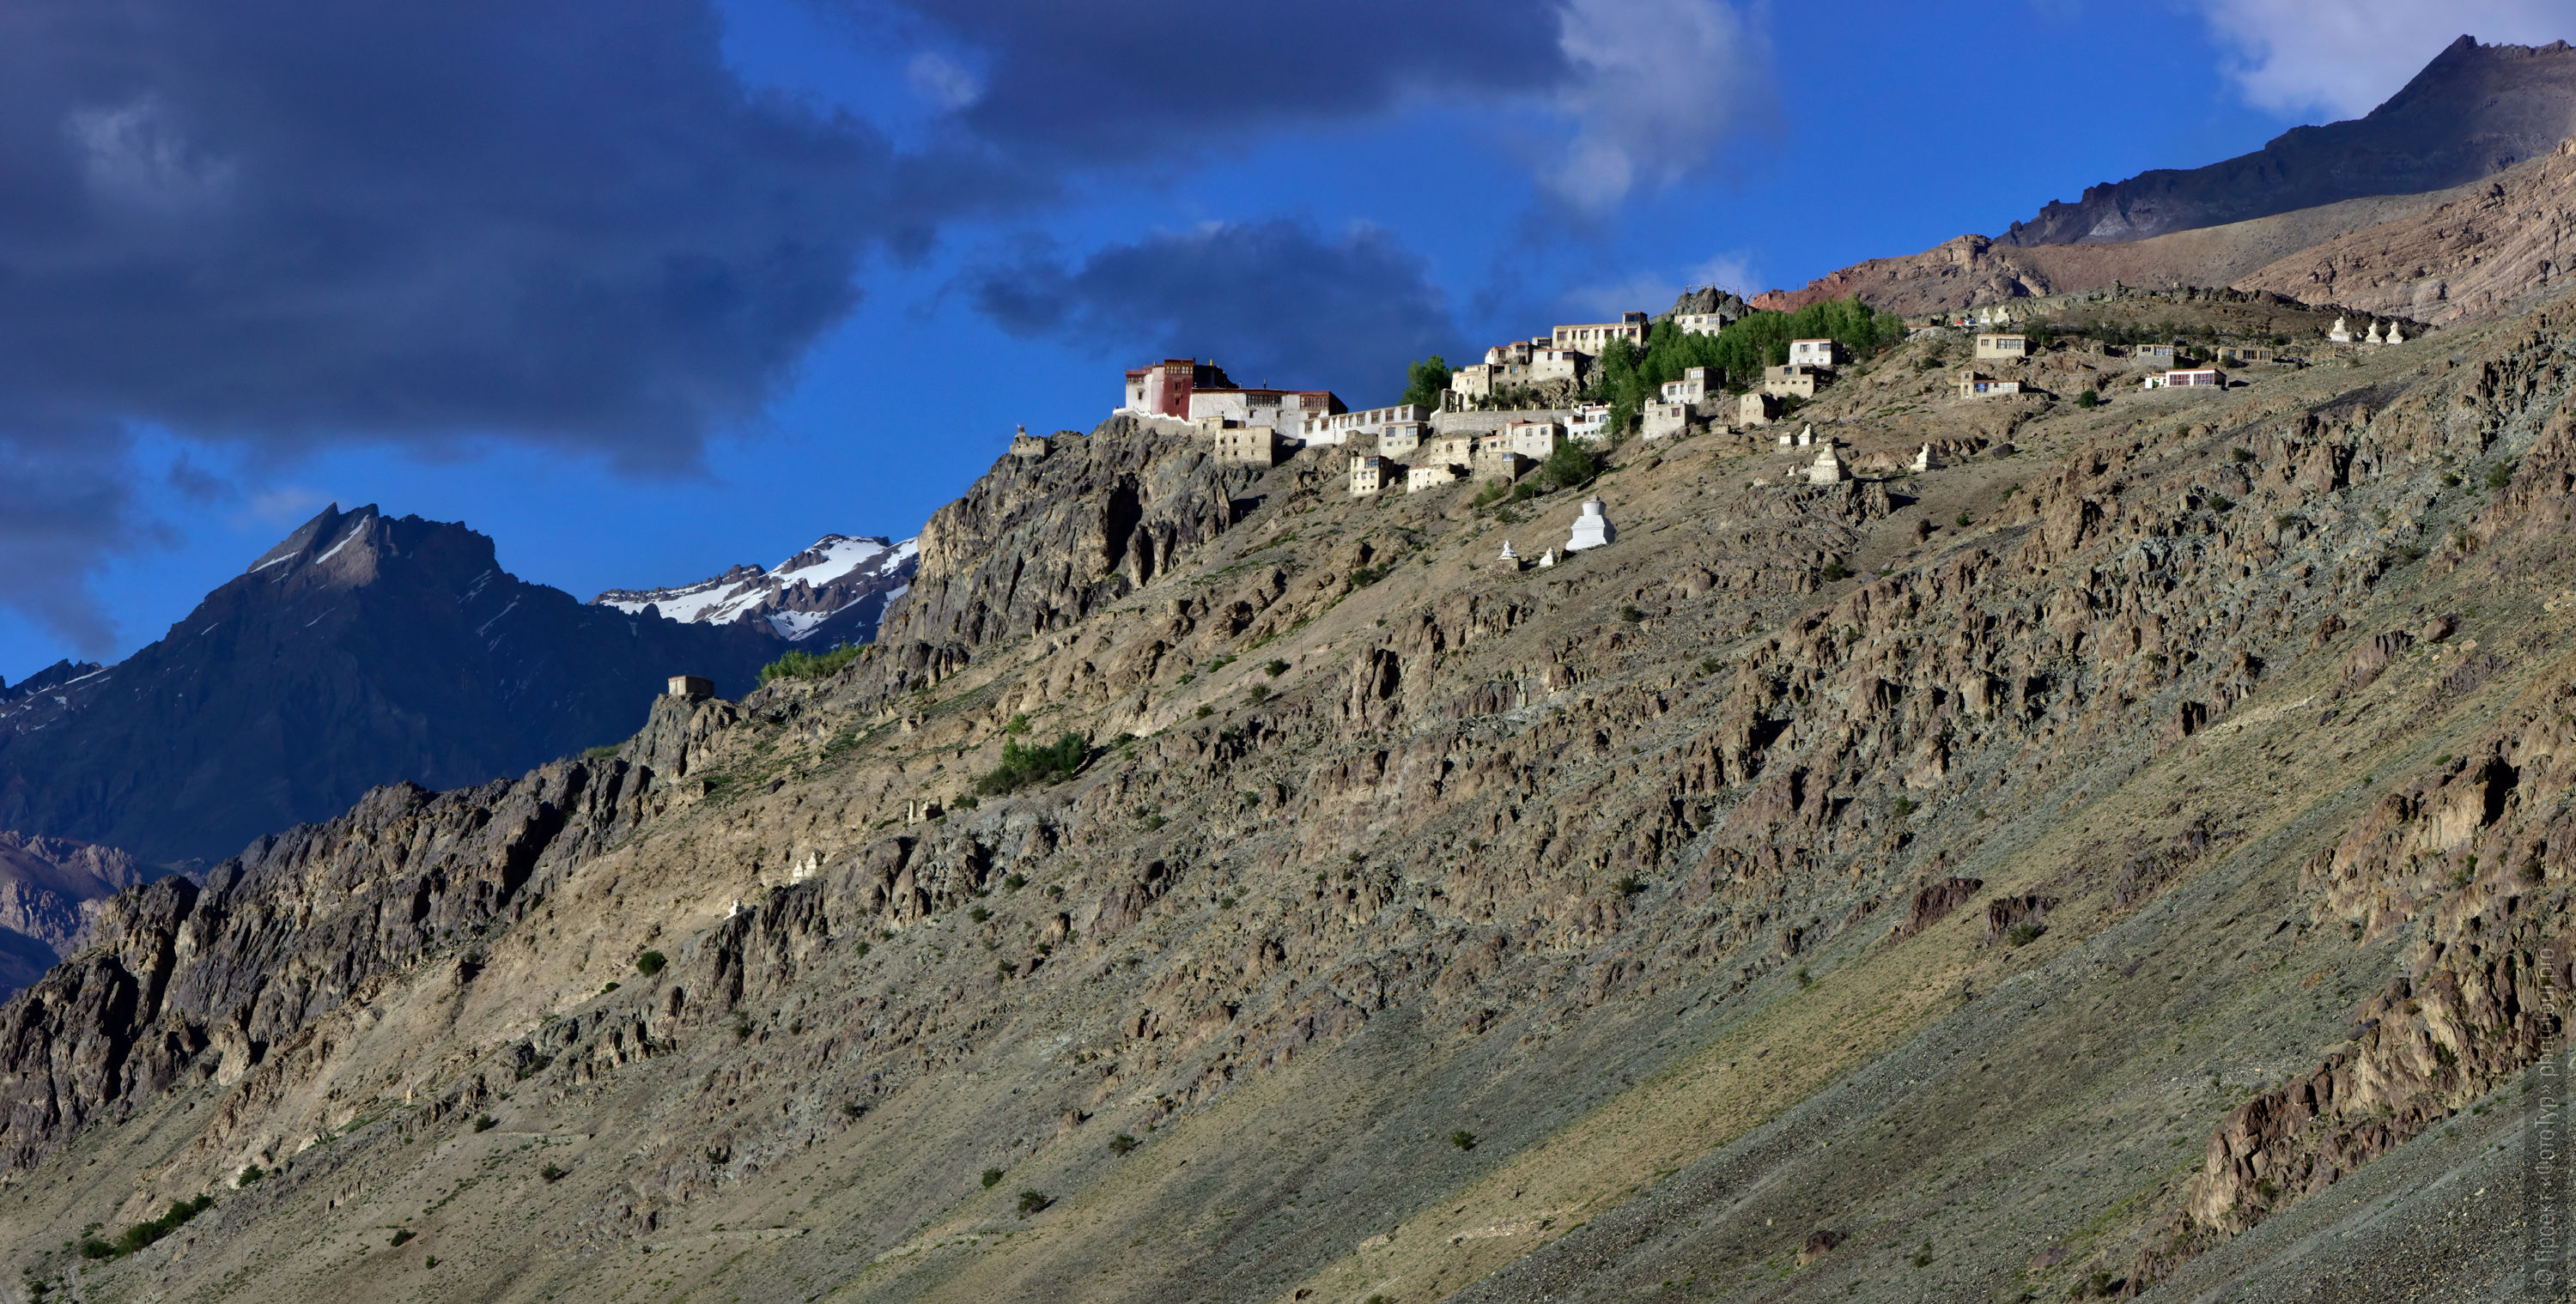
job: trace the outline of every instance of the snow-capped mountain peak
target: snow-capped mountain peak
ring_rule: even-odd
[[[917,540],[830,534],[772,568],[740,564],[711,579],[666,588],[604,591],[592,601],[636,615],[652,608],[665,618],[686,623],[727,624],[754,619],[765,620],[779,636],[799,643],[825,634],[827,642],[871,640],[886,602],[906,590],[917,563]]]

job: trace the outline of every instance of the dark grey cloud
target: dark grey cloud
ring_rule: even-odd
[[[994,174],[896,155],[873,128],[745,88],[722,62],[717,20],[706,0],[547,0],[543,3],[236,0],[15,0],[0,7],[0,469],[0,600],[98,647],[100,622],[80,615],[82,578],[136,528],[118,432],[144,422],[277,455],[321,441],[376,440],[432,446],[464,436],[512,439],[604,454],[633,470],[693,470],[705,435],[757,412],[815,338],[856,303],[855,270],[873,241],[917,250],[943,213],[990,197]]]
[[[969,129],[987,140],[1089,159],[1137,164],[1176,163],[1194,146],[1238,138],[1251,128],[1374,117],[1409,96],[1513,97],[1545,92],[1574,73],[1560,42],[1561,0],[1305,0],[1301,3],[1206,3],[1202,0],[1115,0],[1081,5],[1047,0],[852,0],[861,14],[899,13],[958,48],[964,57],[916,64],[916,83],[935,87]]]
[[[1431,281],[1428,265],[1386,230],[1362,227],[1330,240],[1302,222],[1274,220],[1213,226],[1102,248],[1073,264],[1043,242],[971,273],[969,286],[978,307],[1013,335],[1161,356],[1214,357],[1239,384],[1332,388],[1355,405],[1390,401],[1403,385],[1403,362],[1456,346],[1456,326],[1445,294]]]
[[[12,426],[138,419],[258,440],[355,434],[435,438],[466,430],[560,441],[642,461],[691,458],[700,433],[754,410],[807,343],[854,304],[853,272],[894,160],[871,130],[747,91],[720,62],[715,19],[702,0],[551,0],[543,4],[289,3],[285,0],[19,0],[0,9],[0,420]]]

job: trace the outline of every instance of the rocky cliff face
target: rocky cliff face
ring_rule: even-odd
[[[2576,53],[2563,40],[2544,47],[2481,44],[2463,35],[2394,96],[2361,119],[2290,130],[2257,152],[2193,170],[2154,170],[2125,181],[2088,187],[2079,203],[2052,202],[2030,221],[2015,223],[1997,242],[2017,246],[2134,241],[2182,230],[2232,223],[2365,196],[2416,194],[2463,185],[2545,154],[2576,130]]]
[[[35,981],[61,957],[84,943],[102,902],[120,890],[142,884],[148,877],[130,855],[112,847],[0,831],[0,993],[16,991]]]
[[[620,751],[450,793],[380,788],[342,817],[261,840],[207,877],[119,895],[82,951],[0,1012],[0,1233],[15,1279],[98,1293],[358,1298],[420,1287],[493,1300],[687,1293],[755,1298],[1519,1299],[1575,1295],[1916,1300],[2230,1289],[2332,1298],[2349,1240],[2262,1234],[2396,1168],[2416,1177],[2371,1199],[2372,1266],[2397,1273],[2420,1227],[2430,1298],[2520,1252],[2452,1198],[2508,1180],[2487,1134],[2527,1107],[2507,1091],[2561,1019],[2559,788],[2576,659],[2554,614],[2576,591],[2563,525],[2576,506],[2576,311],[2556,308],[2198,394],[2118,392],[2107,406],[1958,404],[1954,462],[1921,475],[1773,488],[1783,449],[1707,436],[1624,450],[1589,489],[1476,508],[1458,492],[1352,501],[1334,464],[1217,465],[1185,436],[1121,422],[1000,464],[923,533],[921,574],[874,648],[829,680],[784,680],[730,701],[664,701]],[[1928,341],[1852,366],[1810,409],[1859,465],[1898,465],[1925,437]],[[204,1193],[217,1203],[161,1245],[94,1262],[58,1247]],[[1091,745],[1071,778],[997,791],[1004,749],[1073,732]],[[1500,563],[1562,540],[1586,491],[1606,500],[1620,540],[1540,571]]]
[[[520,581],[500,569],[489,539],[460,526],[384,516],[371,507],[348,513],[326,510],[213,594],[163,638],[116,666],[67,675],[0,702],[0,828],[110,843],[152,863],[218,860],[264,833],[337,814],[377,784],[404,779],[443,789],[474,784],[628,734],[669,674],[698,672],[739,693],[785,644],[762,626],[694,627],[583,605],[558,591]]]

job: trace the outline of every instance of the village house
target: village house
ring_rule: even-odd
[[[1350,461],[1350,495],[1355,498],[1367,497],[1379,493],[1384,487],[1392,464],[1385,458],[1372,455],[1353,456]]]
[[[1718,313],[1672,314],[1668,319],[1682,334],[1717,335],[1731,321],[1726,315]]]
[[[1762,391],[1767,396],[1775,398],[1795,397],[1812,398],[1816,391],[1816,375],[1814,369],[1806,365],[1794,363],[1765,368]]]
[[[1573,350],[1598,357],[1613,339],[1625,339],[1640,349],[1644,346],[1649,328],[1648,315],[1642,312],[1627,312],[1618,322],[1560,325],[1554,328],[1550,339],[1554,348]]]
[[[1778,397],[1768,393],[1748,392],[1738,399],[1738,425],[1747,427],[1766,424],[1779,415],[1780,401]]]
[[[1276,429],[1265,425],[1246,425],[1229,423],[1221,426],[1205,427],[1212,438],[1216,460],[1226,463],[1249,463],[1266,467],[1278,465],[1282,442]]]
[[[2017,380],[1994,380],[1971,373],[1958,379],[1956,385],[1956,395],[1962,399],[2017,394],[2022,393],[2022,383]]]
[[[1649,402],[1643,405],[1641,426],[1643,438],[1655,440],[1679,436],[1686,433],[1691,411],[1690,404],[1678,402]]]
[[[1185,420],[1190,418],[1189,399],[1198,388],[1230,389],[1233,383],[1215,363],[1199,363],[1189,359],[1166,359],[1159,363],[1125,372],[1125,403],[1115,414],[1173,417]]]
[[[1587,363],[1587,355],[1576,350],[1559,348],[1534,349],[1527,368],[1531,383],[1542,383],[1561,380],[1571,382],[1578,381]]]
[[[1819,369],[1831,369],[1837,363],[1837,347],[1835,341],[1828,339],[1797,339],[1791,342],[1788,360],[1789,365],[1813,367]]]
[[[1610,408],[1606,403],[1579,404],[1571,410],[1566,428],[1569,439],[1596,441],[1602,437],[1607,424]]]
[[[1661,399],[1666,403],[1696,404],[1705,401],[1708,395],[1707,367],[1693,367],[1685,370],[1681,379],[1663,382],[1660,388]]]
[[[1415,464],[1408,469],[1406,477],[1406,488],[1408,493],[1417,493],[1446,487],[1455,483],[1460,473],[1459,468],[1444,464],[1429,465]]]
[[[2274,350],[2267,347],[2243,345],[2227,345],[2217,349],[2217,355],[2220,360],[2239,365],[2274,361],[2277,356]]]
[[[1490,364],[1472,364],[1451,371],[1448,387],[1449,392],[1467,400],[1477,400],[1490,397],[1494,391],[1496,366]]]
[[[1306,422],[1344,411],[1341,402],[1328,391],[1301,391],[1260,388],[1193,388],[1188,397],[1186,419],[1210,431],[1232,426],[1262,426],[1290,436],[1305,428]]]
[[[713,696],[714,686],[709,678],[691,675],[674,675],[667,679],[667,695],[676,698],[699,698]]]
[[[1421,461],[1432,464],[1464,468],[1472,462],[1477,436],[1473,434],[1462,433],[1442,436],[1429,441],[1422,446]]]
[[[1542,461],[1555,452],[1565,439],[1564,428],[1554,420],[1525,420],[1509,422],[1502,430],[1510,450],[1534,461]]]
[[[1339,411],[1308,417],[1298,434],[1307,444],[1338,445],[1356,440],[1363,442],[1374,440],[1387,424],[1399,422],[1421,423],[1428,415],[1418,405],[1403,404],[1356,411]]]
[[[2175,364],[2180,355],[2179,348],[2170,344],[2142,344],[2131,347],[2131,356],[2133,360],[2161,365],[2169,367]]]
[[[2182,368],[2151,375],[2144,379],[2143,389],[2181,388],[2213,388],[2222,389],[2227,385],[2223,372],[2213,368]]]
[[[1376,448],[1380,455],[1400,457],[1413,453],[1429,435],[1431,427],[1427,421],[1389,421],[1377,431]]]
[[[1471,462],[1471,474],[1478,482],[1511,484],[1531,466],[1531,460],[1516,451],[1511,445],[1509,436],[1495,432],[1477,438]]]
[[[1974,340],[1974,359],[1978,361],[2019,360],[2030,356],[2027,336],[2017,334],[1979,333]]]

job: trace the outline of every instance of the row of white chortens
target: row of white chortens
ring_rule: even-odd
[[[1583,500],[1564,549],[1567,555],[1605,546],[1614,541],[1617,534],[1606,516],[1604,501],[1596,494]],[[1503,543],[1498,560],[1517,569],[1526,564],[1507,538]],[[1553,567],[1558,561],[1557,551],[1551,547],[1536,560],[1535,565],[1542,568]]]

